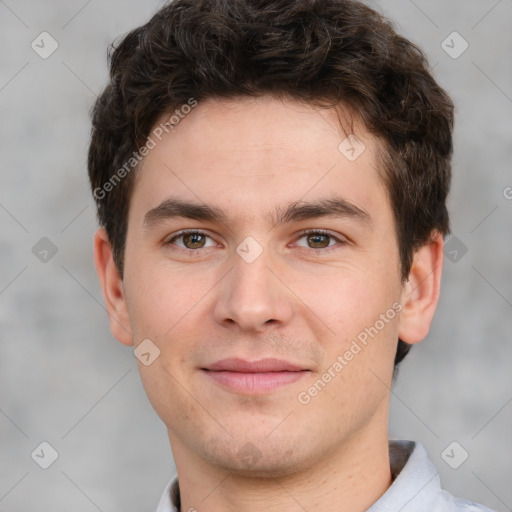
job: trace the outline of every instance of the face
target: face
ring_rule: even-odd
[[[392,212],[387,193],[379,174],[376,140],[356,124],[356,134],[366,148],[354,161],[352,152],[338,148],[346,137],[335,110],[318,108],[292,101],[262,97],[255,99],[209,100],[198,105],[150,151],[137,175],[129,210],[122,300],[126,307],[126,330],[137,347],[144,339],[154,361],[149,365],[139,364],[142,381],[151,403],[167,426],[175,456],[193,457],[220,468],[249,474],[284,475],[337,455],[355,440],[386,433],[389,396],[404,290],[400,278],[399,256]]]

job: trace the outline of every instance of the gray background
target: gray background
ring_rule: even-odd
[[[94,207],[88,187],[85,162],[89,133],[89,108],[107,81],[106,49],[111,40],[146,21],[162,2],[127,0],[20,1],[0,0],[0,56],[1,156],[0,222],[2,227],[0,281],[1,385],[0,512],[33,510],[93,512],[153,510],[174,469],[165,429],[144,395],[131,349],[121,345],[111,336],[92,259],[92,238],[96,225]],[[371,3],[395,20],[398,30],[426,49],[436,76],[457,104],[453,185],[449,203],[458,261],[446,261],[441,302],[430,335],[409,354],[393,390],[391,436],[422,441],[438,468],[445,488],[455,494],[482,502],[500,511],[512,510],[512,376],[511,367],[512,287],[511,282],[512,202],[503,191],[512,184],[511,166],[512,104],[512,1],[492,0],[390,0]],[[43,441],[49,442],[60,456],[46,471],[36,464],[30,454]],[[452,31],[458,31],[470,46],[457,60],[449,56],[440,44]],[[42,31],[48,31],[60,46],[48,59],[42,59],[30,46]],[[452,469],[441,456],[444,449],[456,440],[470,455],[458,469]],[[42,237],[48,237],[59,250],[48,262],[41,262],[31,250]],[[457,445],[447,460],[453,465],[461,460],[463,450]],[[462,256],[461,243],[468,249]]]

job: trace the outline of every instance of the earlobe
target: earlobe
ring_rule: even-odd
[[[94,235],[94,258],[96,269],[100,282],[109,317],[111,331],[115,338],[122,343],[129,346],[133,345],[133,341],[124,291],[124,286],[113,257],[112,247],[107,234],[104,228],[99,228]]]
[[[443,234],[435,232],[430,241],[415,252],[408,280],[404,286],[402,294],[402,300],[403,308],[400,316],[399,333],[399,338],[410,344],[418,343],[427,336],[439,300],[443,260]]]

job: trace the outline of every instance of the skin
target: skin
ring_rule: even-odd
[[[183,510],[211,511],[302,510],[365,510],[383,494],[391,483],[388,448],[388,413],[394,358],[398,336],[410,343],[417,343],[427,335],[439,296],[444,241],[439,233],[415,254],[408,282],[402,282],[394,220],[387,192],[378,173],[377,140],[355,121],[354,131],[367,149],[352,163],[337,148],[346,135],[334,109],[319,109],[299,102],[263,96],[256,99],[207,100],[196,107],[146,157],[138,173],[129,210],[124,279],[120,280],[104,228],[95,234],[95,261],[115,337],[123,344],[136,346],[148,338],[160,349],[160,355],[149,367],[138,362],[142,381],[152,405],[167,426],[179,478]],[[306,369],[299,381],[256,395],[233,392],[218,385],[201,368],[228,356],[253,361],[268,357],[283,359]],[[339,196],[369,214],[366,222],[355,216],[313,218],[272,226],[270,213],[295,201],[307,202]],[[366,327],[372,326],[396,301],[403,308],[307,405],[296,398],[316,382]],[[226,223],[170,217],[145,227],[145,214],[171,196],[221,208],[227,216]],[[235,250],[248,235],[257,241],[263,252],[249,264]],[[207,238],[170,240],[183,229],[201,229]],[[327,229],[332,237],[322,237],[300,236],[303,229]],[[244,447],[253,455],[252,461],[239,456]]]

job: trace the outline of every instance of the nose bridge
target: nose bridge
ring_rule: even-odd
[[[281,323],[287,322],[290,318],[292,311],[289,294],[271,270],[273,259],[269,249],[265,248],[252,237],[247,237],[236,247],[236,254],[233,254],[233,269],[222,283],[216,307],[215,315],[218,322],[225,323],[235,323],[245,330],[260,330],[270,321]]]

